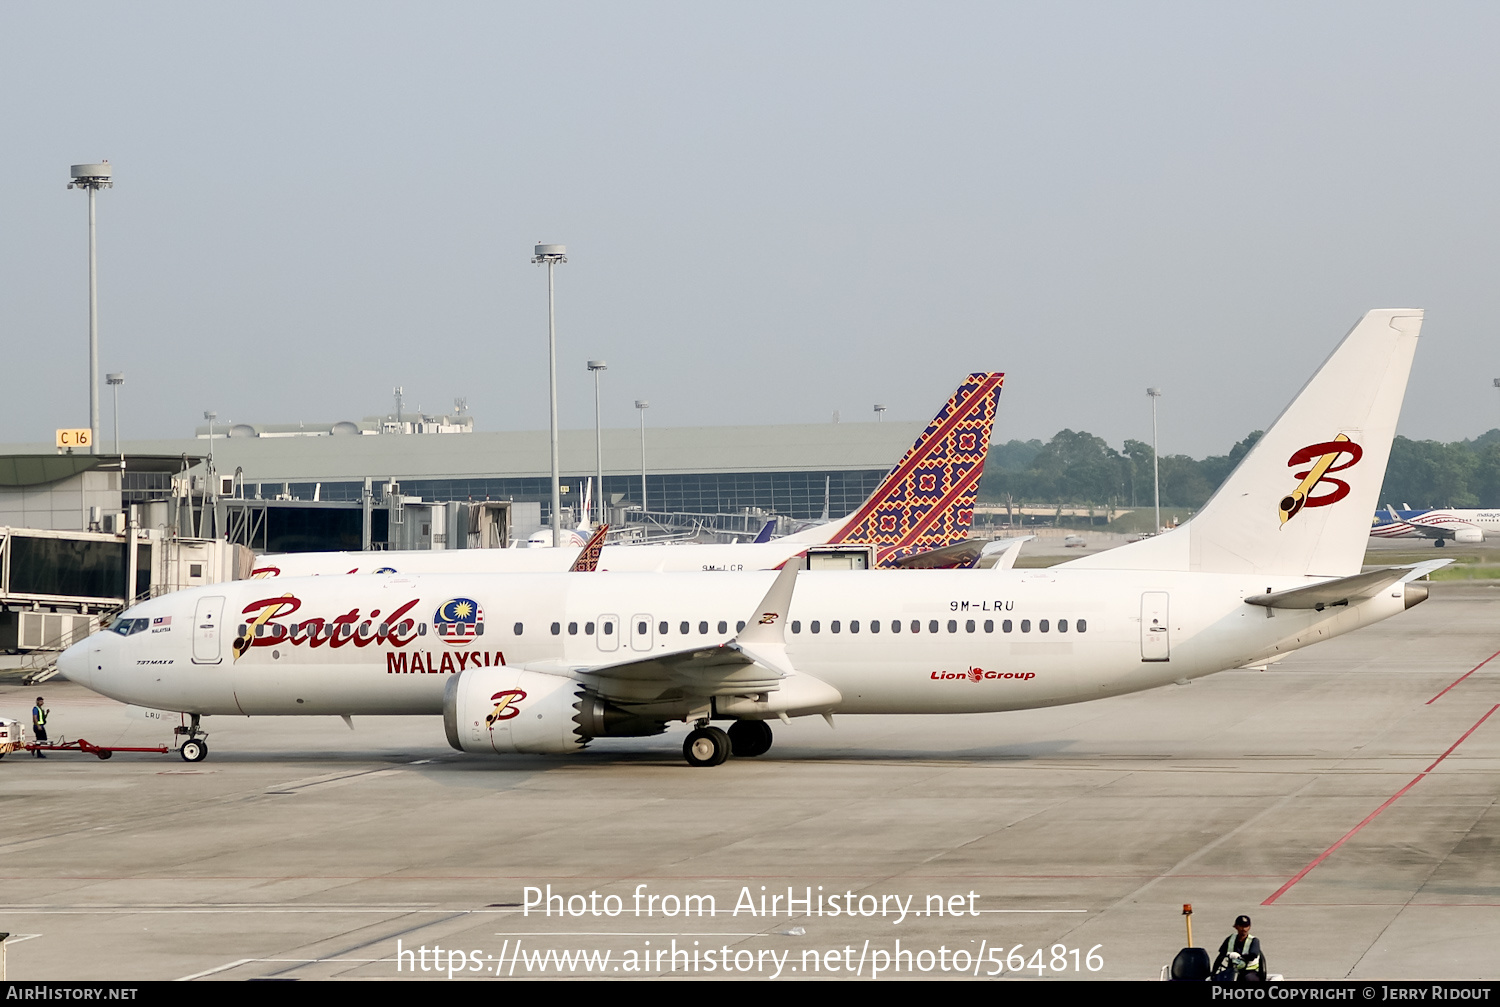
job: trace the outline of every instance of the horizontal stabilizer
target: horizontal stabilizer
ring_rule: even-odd
[[[987,544],[980,540],[970,539],[948,545],[900,557],[891,561],[888,565],[900,569],[970,569],[977,563]]]
[[[1325,608],[1346,605],[1373,597],[1391,585],[1414,580],[1452,562],[1452,560],[1435,560],[1408,566],[1390,567],[1326,581],[1305,587],[1245,597],[1245,603],[1275,609],[1325,610]]]
[[[1013,568],[1024,544],[1035,539],[1035,534],[996,540],[984,546],[978,565],[983,568],[998,570],[1008,570]]]

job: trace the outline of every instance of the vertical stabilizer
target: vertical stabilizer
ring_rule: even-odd
[[[972,523],[974,503],[988,450],[998,401],[1004,379],[1003,373],[985,372],[970,374],[867,501],[827,540],[831,543],[875,545],[878,566],[886,566],[904,557],[959,542],[966,538]]]
[[[1301,576],[1349,576],[1360,571],[1397,423],[1423,315],[1420,309],[1383,309],[1367,312],[1198,514],[1180,528],[1160,536],[1064,564],[1075,568],[1171,570]]]

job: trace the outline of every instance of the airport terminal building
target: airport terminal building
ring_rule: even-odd
[[[391,416],[319,425],[234,425],[200,428],[192,438],[122,443],[127,485],[146,479],[170,483],[169,472],[132,472],[130,457],[151,458],[157,471],[162,459],[181,458],[179,478],[191,479],[194,490],[232,501],[259,501],[265,511],[294,504],[304,524],[324,511],[323,521],[337,521],[339,511],[377,508],[374,541],[391,547],[432,548],[435,542],[398,538],[384,528],[386,503],[396,498],[408,505],[510,501],[512,533],[550,523],[550,452],[548,431],[475,432],[468,416],[401,418]],[[923,422],[865,422],[794,425],[662,428],[645,430],[644,465],[640,430],[626,428],[602,431],[603,491],[613,521],[650,515],[774,515],[795,520],[818,519],[826,505],[834,518],[854,511],[922,432]],[[559,435],[565,518],[576,521],[585,485],[596,473],[596,442],[594,430],[568,430]],[[271,534],[244,539],[247,545],[268,551],[303,548],[298,535],[276,535],[274,515]],[[362,547],[356,531],[330,529],[322,547]],[[53,455],[51,448],[29,444],[0,451]]]

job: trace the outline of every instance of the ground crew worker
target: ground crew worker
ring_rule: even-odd
[[[1239,915],[1234,922],[1235,934],[1227,937],[1221,945],[1212,970],[1215,981],[1240,982],[1264,982],[1266,978],[1265,964],[1258,938],[1250,934],[1251,920],[1247,915]]]
[[[46,724],[49,710],[44,706],[44,697],[38,696],[32,711],[32,728],[35,741],[43,743],[47,742]],[[39,750],[34,750],[32,754],[39,758],[46,758],[45,753]]]

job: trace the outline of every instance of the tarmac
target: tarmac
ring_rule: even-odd
[[[1436,583],[1428,603],[1370,628],[1302,651],[1265,671],[1228,671],[1187,685],[1057,709],[962,717],[808,718],[778,727],[770,754],[692,769],[680,759],[681,728],[660,738],[604,740],[579,756],[487,758],[452,752],[437,718],[305,718],[208,719],[210,758],[192,766],[169,754],[0,759],[0,917],[11,980],[316,979],[578,978],[848,978],[1155,979],[1185,941],[1182,904],[1192,903],[1194,943],[1215,951],[1237,913],[1251,914],[1271,971],[1293,979],[1500,979],[1500,658],[1500,584]],[[0,685],[0,714],[23,719],[36,693],[47,696],[53,734],[119,746],[164,743],[170,733],[75,685],[53,681],[40,686]]]

